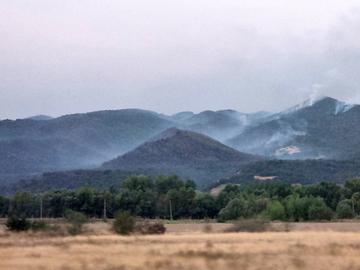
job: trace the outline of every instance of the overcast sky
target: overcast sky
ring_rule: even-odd
[[[328,95],[347,101],[360,103],[360,4],[358,0],[209,0],[27,0],[0,0],[0,118],[16,118],[39,114],[57,115],[107,109],[140,108],[170,113],[186,110],[198,111],[230,108],[245,112],[263,110],[278,111],[315,95]]]

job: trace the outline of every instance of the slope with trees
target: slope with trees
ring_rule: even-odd
[[[176,174],[182,177],[194,180],[199,186],[204,187],[210,184],[221,177],[232,174],[238,168],[255,161],[263,159],[261,157],[239,152],[209,137],[194,132],[181,130],[173,128],[164,132],[133,150],[109,162],[107,162],[101,167],[104,169],[113,169],[127,171],[131,171],[154,174]]]

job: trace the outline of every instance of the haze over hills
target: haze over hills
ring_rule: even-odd
[[[208,166],[211,162],[216,163],[218,150],[220,156],[228,156],[231,147],[248,154],[265,156],[272,159],[336,159],[349,160],[360,157],[360,124],[360,106],[347,104],[328,97],[313,101],[308,101],[279,113],[272,113],[263,112],[248,114],[232,110],[194,112],[183,112],[170,116],[150,111],[131,109],[112,111],[101,111],[89,113],[68,115],[57,118],[38,116],[27,119],[0,121],[0,179],[3,184],[46,172],[79,169],[95,169],[105,162],[129,152],[122,166],[131,169],[135,167],[143,171],[158,171],[162,151],[156,147],[160,142],[151,141],[156,135],[172,127],[189,131],[169,138],[163,154],[168,157],[162,171],[176,172],[180,174],[180,168],[187,172],[181,175],[190,176],[197,175],[203,183],[206,177],[212,176],[206,181],[210,182],[233,172],[232,159],[227,160],[219,159],[221,165]],[[190,136],[192,142],[201,136],[190,131],[202,134],[210,137],[201,137],[200,152],[204,154],[197,161],[195,152],[189,147],[185,148]],[[207,152],[203,150],[210,145],[214,146],[213,150]],[[189,155],[198,162],[188,163]],[[140,159],[135,153],[147,153]],[[204,173],[204,168],[211,169],[211,173]],[[219,142],[209,142],[211,137]],[[224,144],[227,145],[226,155],[224,153]],[[113,161],[105,164],[114,164],[117,162]],[[179,152],[179,146],[185,147]]]
[[[309,101],[280,113],[272,115],[259,124],[249,127],[241,133],[225,142],[229,145],[241,151],[275,157],[285,159],[306,159],[310,158],[335,159],[351,159],[359,154],[360,137],[357,135],[360,131],[360,106],[347,104],[331,98],[327,97],[312,103]]]
[[[232,137],[239,134],[249,125],[254,124],[258,120],[269,114],[270,113],[263,112],[248,114],[242,113],[234,110],[230,110],[212,111],[208,110],[195,114],[191,112],[183,112],[173,115],[170,119],[174,121],[178,127],[207,135],[222,142],[223,142]]]
[[[228,175],[244,165],[262,159],[259,157],[239,152],[207,136],[198,133],[171,128],[165,131],[151,140],[141,145],[135,149],[111,161],[104,163],[102,168],[107,169],[127,171],[133,171],[154,174],[176,174],[182,177],[195,180],[201,186],[205,186],[221,177]]]
[[[10,120],[0,121],[0,177],[4,181],[28,174],[34,174],[49,171],[82,168],[93,168],[108,160],[128,151],[172,125],[173,124],[160,115],[149,111],[129,109],[116,111],[102,111],[90,113],[69,115],[45,121],[40,121],[29,119],[12,121]]]

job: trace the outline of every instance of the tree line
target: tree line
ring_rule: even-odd
[[[208,218],[223,221],[260,217],[272,220],[297,221],[341,219],[357,217],[360,213],[360,179],[348,180],[345,185],[338,185],[334,183],[326,182],[310,185],[291,184],[279,181],[261,182],[254,182],[250,184],[236,185],[229,184],[222,188],[218,194],[197,191],[195,183],[191,181],[185,181],[176,176],[161,176],[157,177],[143,176],[131,176],[124,181],[121,188],[99,189],[85,187],[77,190],[54,190],[39,194],[20,192],[12,196],[0,196],[0,217],[19,216],[30,218],[63,218],[67,210],[79,211],[90,218],[113,218],[116,213],[120,211],[128,212],[135,216],[147,218],[179,219],[183,218],[202,219]]]

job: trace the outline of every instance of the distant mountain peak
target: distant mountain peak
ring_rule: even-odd
[[[315,97],[313,97],[306,100],[284,111],[279,114],[288,114],[296,112],[305,108],[314,106],[320,103],[323,103],[336,102],[336,100],[330,97],[325,96],[322,96],[314,98]]]
[[[337,115],[343,113],[345,113],[349,111],[356,106],[358,105],[350,103],[349,103],[342,101],[336,99],[331,97],[322,97],[324,98],[320,99],[311,106],[313,107],[327,109],[330,113],[331,114]]]
[[[323,97],[317,97],[316,99],[312,98],[308,99],[301,103],[290,108],[275,115],[277,119],[278,118],[283,115],[289,115],[295,113],[297,113],[305,109],[320,110],[325,112],[325,111],[331,114],[337,115],[337,114],[346,112],[350,110],[357,105],[341,101],[331,97],[325,96],[321,96]]]
[[[167,129],[154,137],[149,140],[148,142],[152,142],[160,140],[169,138],[181,133],[182,132],[186,132],[184,131],[174,127],[170,127],[172,128]]]
[[[226,146],[212,138],[206,135],[199,133],[187,130],[181,129],[174,127],[172,127],[162,132],[145,143],[150,143],[163,140],[171,139],[175,137],[176,137],[183,140],[194,139],[198,140],[198,141],[215,143],[223,146],[228,147]],[[229,148],[229,149],[234,150],[234,149]]]
[[[334,98],[327,96],[324,96],[320,97],[312,102],[311,106],[313,106],[317,104],[333,104],[339,102],[340,102],[340,101]]]
[[[174,128],[170,128],[160,134],[149,141],[144,143],[133,150],[117,158],[103,164],[102,169],[111,169],[122,170],[146,173],[151,172],[158,174],[177,174],[183,177],[193,179],[199,183],[206,184],[216,180],[220,177],[238,169],[240,166],[262,159],[258,156],[243,153],[229,147],[207,136],[190,131]]]

